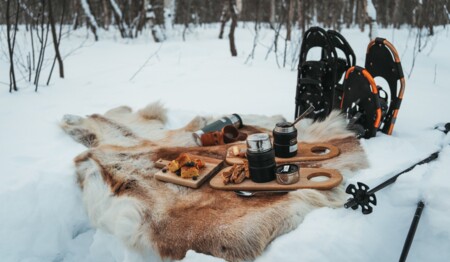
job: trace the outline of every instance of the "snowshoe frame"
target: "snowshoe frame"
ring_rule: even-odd
[[[383,120],[383,125],[381,128],[381,132],[391,135],[393,131],[405,90],[405,80],[399,56],[397,50],[390,42],[383,38],[377,38],[371,41],[368,46],[366,56],[365,67],[373,77],[381,77],[385,79],[389,86],[391,96],[388,105],[388,109],[386,115]],[[400,86],[398,86],[398,82],[400,82]]]
[[[341,34],[333,30],[326,31],[319,27],[312,27],[305,32],[302,44],[299,59],[297,84],[295,106],[295,119],[312,104],[316,109],[311,116],[315,119],[323,119],[335,108],[339,108],[341,97],[343,84],[338,83],[347,70],[356,63],[356,58],[354,53],[349,44]],[[319,61],[307,61],[308,52],[315,47],[321,48],[321,57]],[[345,54],[344,58],[339,57],[337,51],[339,49]]]

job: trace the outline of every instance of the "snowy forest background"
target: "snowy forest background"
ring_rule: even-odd
[[[262,28],[270,28],[274,34],[273,44],[268,51],[276,53],[278,66],[295,68],[302,33],[311,25],[319,25],[337,30],[356,26],[363,32],[368,30],[368,37],[374,37],[373,31],[380,27],[384,28],[388,27],[399,28],[403,26],[417,30],[417,51],[421,51],[422,38],[434,35],[434,27],[449,24],[450,5],[448,0],[335,0],[331,1],[297,0],[177,0],[82,0],[76,1],[62,0],[58,1],[40,0],[2,0],[0,6],[1,36],[8,41],[2,41],[1,50],[4,59],[8,59],[10,64],[9,75],[9,92],[18,91],[21,82],[33,83],[37,92],[39,85],[49,84],[56,64],[58,68],[59,75],[62,79],[65,73],[63,62],[65,54],[61,54],[60,47],[72,31],[88,29],[97,41],[101,41],[100,30],[118,32],[122,38],[137,38],[150,33],[154,42],[163,42],[174,37],[174,28],[178,28],[177,34],[186,42],[186,34],[201,30],[203,26],[220,22],[219,38],[228,38],[231,55],[237,56],[234,32],[238,22],[252,23],[254,30],[254,47],[258,41],[258,31]],[[41,78],[43,67],[49,67],[47,75]],[[228,20],[230,24],[229,31],[224,32]],[[54,49],[50,56],[45,49]],[[294,47],[287,47],[290,42],[295,43]],[[22,46],[19,41],[26,43]],[[254,57],[254,50],[250,57]]]

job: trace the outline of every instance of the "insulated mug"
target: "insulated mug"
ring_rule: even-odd
[[[297,155],[298,148],[297,135],[297,130],[291,123],[287,122],[281,122],[276,124],[276,126],[273,131],[274,144],[275,156],[282,158],[288,158],[293,157]]]
[[[276,164],[275,159],[275,155],[270,139],[269,135],[265,133],[259,133],[248,136],[247,140],[247,157],[249,168],[250,175],[250,179],[254,182],[259,183],[269,182],[275,179],[275,170]]]

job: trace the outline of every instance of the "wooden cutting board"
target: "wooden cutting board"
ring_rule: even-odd
[[[223,169],[215,176],[210,180],[210,186],[215,189],[226,190],[244,190],[248,191],[271,190],[289,190],[304,189],[306,188],[311,189],[328,190],[333,188],[337,186],[342,182],[343,178],[339,171],[334,169],[312,168],[300,168],[300,179],[297,183],[289,185],[282,185],[277,183],[276,180],[264,183],[255,183],[249,179],[245,179],[242,183],[238,184],[229,184],[225,185],[223,184],[221,174],[227,171],[232,167],[228,167]],[[313,181],[310,179],[321,176],[325,176],[330,179],[323,181]]]
[[[155,178],[161,181],[169,182],[175,184],[184,186],[192,188],[197,188],[201,186],[206,180],[218,171],[219,171],[223,164],[223,160],[201,156],[195,155],[189,155],[193,159],[202,159],[205,163],[205,167],[199,170],[199,176],[196,181],[191,178],[183,178],[173,173],[168,170],[165,172],[159,171],[155,174]],[[170,161],[168,160],[160,159],[155,162],[155,166],[159,168],[165,168]]]
[[[280,164],[296,162],[309,161],[317,161],[329,159],[338,156],[340,152],[339,148],[333,145],[326,143],[298,143],[298,151],[296,156],[289,158],[280,158],[276,157],[276,163]],[[227,152],[226,163],[230,165],[237,164],[243,164],[243,158],[234,156],[232,152],[232,147],[235,146],[239,147],[239,149],[245,151],[247,147],[245,143],[231,146]]]

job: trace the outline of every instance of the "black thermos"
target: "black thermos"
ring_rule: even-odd
[[[259,133],[248,136],[247,141],[247,157],[249,168],[250,175],[250,179],[254,182],[259,183],[269,182],[275,179],[275,170],[276,166],[275,157],[275,153],[272,147],[269,135],[265,133]]]
[[[297,130],[291,123],[287,122],[281,122],[276,124],[276,126],[273,131],[274,145],[275,153],[276,157],[283,158],[288,158],[293,157],[297,155],[298,148],[297,135]]]

